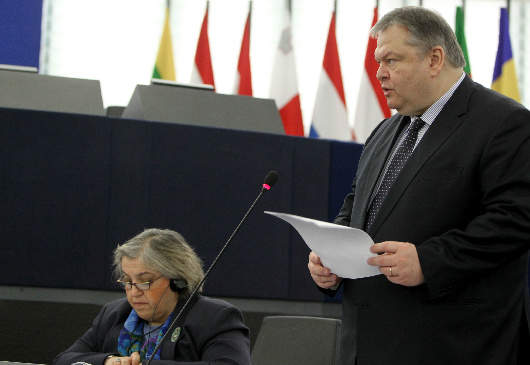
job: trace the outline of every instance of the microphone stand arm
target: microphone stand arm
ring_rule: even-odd
[[[147,361],[146,365],[150,365],[153,356],[159,349],[161,345],[173,328],[177,322],[182,316],[184,312],[187,308],[189,304],[203,284],[211,271],[230,243],[233,238],[238,232],[241,226],[253,209],[264,193],[268,189],[264,186],[241,220],[232,233],[222,248],[209,267],[204,276],[188,297],[186,301],[178,313],[172,321],[167,330],[153,351],[151,357]]]

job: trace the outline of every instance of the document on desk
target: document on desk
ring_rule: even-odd
[[[375,255],[369,251],[370,246],[374,243],[372,239],[367,233],[362,230],[289,214],[269,211],[264,212],[279,218],[287,222],[293,226],[311,250],[315,252],[321,259],[322,263],[327,267],[335,274],[340,277],[354,279],[372,276],[381,274],[377,267],[371,266],[366,263],[367,259]]]

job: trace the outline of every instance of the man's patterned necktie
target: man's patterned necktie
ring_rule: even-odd
[[[424,126],[425,122],[418,117],[411,125],[407,132],[407,133],[401,144],[396,151],[389,165],[378,190],[370,206],[366,223],[365,231],[369,231],[392,185],[393,185],[406,162],[412,154],[418,135],[419,130]]]

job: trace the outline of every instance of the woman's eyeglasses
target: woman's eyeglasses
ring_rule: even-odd
[[[136,283],[128,281],[124,281],[120,279],[116,281],[126,290],[131,290],[134,285],[138,290],[143,291],[149,290],[152,283],[161,278],[162,276],[159,277],[153,280],[139,283]]]

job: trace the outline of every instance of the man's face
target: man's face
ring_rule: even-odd
[[[379,68],[377,72],[377,78],[380,82],[389,107],[396,110],[403,115],[421,115],[431,104],[429,88],[430,82],[429,57],[420,53],[418,48],[407,44],[409,33],[405,27],[400,25],[393,25],[378,34],[377,45],[374,55],[376,60],[379,64]]]

